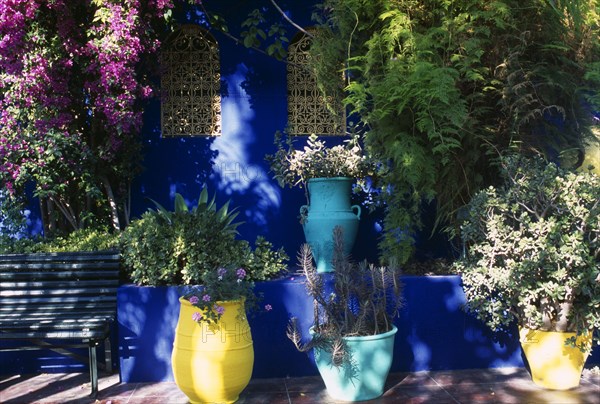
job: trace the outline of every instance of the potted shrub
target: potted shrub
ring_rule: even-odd
[[[281,250],[273,250],[271,244],[262,238],[257,239],[254,251],[245,240],[235,239],[240,222],[234,222],[237,214],[227,203],[217,210],[214,197],[209,202],[207,190],[203,189],[196,207],[189,209],[181,195],[175,194],[175,211],[168,211],[158,204],[156,210],[150,210],[131,223],[122,235],[121,245],[124,264],[130,270],[133,281],[139,284],[152,286],[173,285],[185,285],[185,290],[180,300],[180,311],[172,355],[172,368],[176,383],[192,402],[234,402],[251,379],[254,357],[252,338],[246,315],[248,304],[254,302],[253,281],[267,279],[285,268],[286,254]]]
[[[478,193],[469,203],[468,217],[462,227],[462,237],[466,246],[466,255],[454,264],[461,275],[467,300],[466,308],[494,329],[509,331],[515,322],[519,325],[520,341],[535,383],[553,389],[568,389],[578,385],[583,364],[591,348],[592,336],[600,324],[600,178],[590,173],[572,172],[545,161],[540,157],[528,158],[510,155],[502,160],[504,184],[497,188],[491,187]]]
[[[197,285],[206,273],[231,264],[242,266],[247,269],[249,280],[257,281],[269,279],[286,268],[287,257],[283,249],[274,250],[271,243],[259,235],[254,244],[254,249],[250,247],[248,242],[236,238],[238,226],[243,223],[234,221],[238,214],[235,209],[231,210],[228,202],[217,210],[214,196],[209,202],[206,187],[201,192],[196,208],[189,209],[181,195],[175,194],[174,211],[168,211],[157,203],[157,210],[149,210],[127,227],[121,236],[121,252],[125,266],[129,269],[129,275],[134,282],[141,285],[155,286],[178,285]]]
[[[357,138],[350,138],[342,144],[331,147],[326,146],[325,142],[312,134],[307,140],[306,146],[300,151],[295,148],[290,138],[284,143],[280,136],[276,136],[277,152],[267,157],[275,178],[281,186],[299,186],[305,189],[308,204],[300,207],[301,222],[307,243],[311,246],[318,272],[331,272],[333,268],[332,264],[333,250],[333,229],[337,226],[343,227],[345,252],[349,254],[355,242],[361,211],[360,205],[351,205],[351,194],[353,183],[364,180],[367,175],[372,174],[372,167],[364,153]]]
[[[393,267],[377,267],[363,262],[359,264],[353,263],[343,251],[342,228],[336,227],[334,231],[335,251],[333,263],[336,271],[331,275],[317,273],[312,261],[310,245],[304,244],[300,254],[300,264],[306,280],[307,291],[314,300],[315,315],[313,325],[310,329],[310,338],[305,343],[295,318],[290,321],[287,334],[298,349],[303,352],[314,348],[315,362],[327,388],[329,395],[338,400],[355,401],[372,399],[382,395],[386,379],[390,369],[393,357],[394,339],[397,329],[393,322],[402,303],[402,289],[399,279],[399,271]]]

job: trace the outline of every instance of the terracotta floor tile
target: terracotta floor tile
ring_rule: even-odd
[[[293,392],[289,392],[290,403],[295,404],[332,404],[340,402],[330,398],[323,386],[322,390],[316,390],[300,392],[298,391]]]
[[[274,393],[285,393],[287,392],[285,380],[283,379],[253,379],[249,385],[245,388],[243,393],[265,392]]]
[[[236,404],[288,404],[289,402],[288,394],[285,392],[266,392],[262,393],[258,392],[252,393],[247,393],[243,392]]]
[[[540,403],[581,403],[600,404],[600,382],[595,374],[584,372],[581,385],[577,388],[569,391],[550,391],[539,387],[532,382],[529,373],[524,369],[507,368],[405,373],[394,373],[389,375],[383,396],[363,403],[370,404],[394,403],[411,404],[429,403],[442,404],[499,403],[503,404]],[[84,373],[69,374],[50,374],[5,376],[0,378],[0,404],[47,404],[51,403],[86,404],[171,404],[188,403],[187,398],[173,382],[121,384],[118,375],[100,375],[99,384],[100,391],[96,401],[90,398],[89,376]],[[240,397],[238,404],[336,404],[345,402],[334,400],[328,395],[323,382],[319,376],[273,379],[253,379]]]
[[[286,378],[285,381],[287,387],[287,391],[291,393],[294,392],[306,393],[307,392],[319,391],[325,389],[325,386],[320,376],[309,376],[305,377],[291,378]]]
[[[186,397],[184,393],[180,390],[174,382],[159,382],[155,383],[138,383],[135,389],[132,394],[131,398],[140,398],[163,397],[173,397],[173,399],[185,399]]]
[[[386,390],[396,386],[408,387],[413,386],[434,386],[438,385],[430,376],[429,372],[416,372],[412,373],[404,372],[399,373],[393,373],[389,375],[386,384]]]
[[[179,398],[175,398],[166,396],[162,396],[160,397],[133,397],[126,403],[131,404],[186,404],[190,402],[187,399],[187,397],[183,399]]]
[[[440,386],[426,385],[420,386],[396,386],[388,390],[384,393],[383,398],[390,400],[396,400],[396,402],[407,403],[456,403],[452,397]]]
[[[488,369],[484,371],[480,369],[472,369],[448,371],[433,371],[429,373],[429,376],[438,384],[442,386],[462,384],[500,383],[517,378],[530,378],[529,372],[522,368],[502,368],[500,369]]]

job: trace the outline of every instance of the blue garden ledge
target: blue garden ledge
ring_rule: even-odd
[[[523,367],[524,363],[516,334],[506,335],[491,332],[480,322],[463,311],[461,307],[465,302],[460,276],[403,276],[405,303],[396,324],[399,330],[395,339],[395,350],[392,371],[444,370],[478,368]],[[170,362],[175,327],[178,319],[181,288],[122,286],[118,294],[119,352],[122,382],[173,381]],[[288,321],[291,316],[298,317],[301,328],[306,332],[311,324],[313,313],[312,301],[306,292],[302,277],[290,277],[283,279],[257,283],[256,290],[263,295],[262,304],[270,304],[274,309],[249,316],[255,351],[254,378],[288,377],[314,375],[318,373],[308,354],[298,352],[285,335]],[[598,348],[587,364],[599,360]]]
[[[444,276],[403,276],[405,302],[399,318],[395,322],[399,330],[395,338],[395,350],[392,371],[454,370],[480,368],[524,367],[516,331],[509,335],[493,333],[483,324],[462,310],[465,299],[459,275]],[[132,284],[119,287],[117,321],[112,333],[113,361],[119,368],[123,383],[166,381],[172,381],[171,356],[174,333],[179,313],[179,297],[184,289],[180,287],[139,287]],[[262,305],[269,304],[274,308],[270,312],[262,311],[249,317],[255,350],[254,378],[290,377],[314,375],[318,373],[309,355],[297,351],[285,334],[288,321],[291,316],[297,317],[302,330],[306,332],[311,324],[313,313],[312,301],[306,292],[302,277],[289,277],[282,279],[256,283],[256,291],[263,295]],[[38,371],[51,372],[87,371],[87,365],[48,351],[23,351],[19,352],[1,352],[2,374],[30,373]],[[597,346],[588,360],[587,365],[600,363],[600,350]],[[82,351],[84,358],[88,352]]]

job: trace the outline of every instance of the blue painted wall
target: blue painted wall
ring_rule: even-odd
[[[253,242],[257,235],[263,235],[277,247],[283,247],[292,258],[305,238],[298,218],[300,206],[307,203],[302,189],[282,189],[272,178],[264,156],[277,151],[273,142],[275,131],[284,131],[287,121],[286,64],[256,51],[248,49],[219,33],[211,31],[219,43],[221,64],[222,94],[222,135],[214,138],[208,137],[162,138],[160,132],[160,106],[158,100],[151,102],[145,112],[143,132],[145,172],[135,181],[132,191],[132,213],[135,218],[152,206],[146,198],[152,198],[166,207],[172,207],[174,194],[179,192],[190,204],[196,202],[203,184],[207,184],[209,191],[217,193],[217,201],[221,204],[228,200],[241,211],[238,219],[245,222],[239,229],[242,238]],[[369,214],[365,208],[354,257],[376,260],[378,234],[375,224],[381,215]],[[261,2],[211,2],[211,6],[220,7],[229,24],[232,34],[239,37],[240,25],[250,10],[260,6]],[[310,26],[311,2],[290,2],[279,3],[296,22],[304,26]],[[181,22],[197,22],[203,24],[203,15],[192,12],[179,12]],[[296,29],[288,24],[290,39],[297,33]],[[329,138],[332,145],[340,142],[340,137]],[[299,146],[305,142],[306,137],[299,137]],[[275,12],[271,11],[269,15],[280,18]]]
[[[461,308],[465,301],[459,276],[444,276],[416,277],[408,276],[403,278],[405,289],[405,305],[395,323],[399,330],[395,337],[395,347],[392,371],[413,371],[479,368],[524,367],[517,336],[493,333],[479,321],[464,313]],[[175,329],[179,313],[179,297],[182,291],[175,287],[154,288],[130,286],[122,286],[118,293],[119,351],[121,377],[123,382],[172,381],[171,355]],[[261,312],[249,317],[255,352],[254,378],[260,378],[314,375],[318,374],[308,354],[298,352],[285,334],[289,317],[296,316],[305,335],[312,322],[313,311],[311,299],[307,296],[302,277],[257,283],[257,291],[264,294],[263,304],[272,304],[273,310],[269,312]],[[587,364],[600,362],[600,352],[597,347]]]

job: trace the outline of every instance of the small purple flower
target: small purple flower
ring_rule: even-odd
[[[196,312],[192,314],[192,320],[196,322],[200,321],[202,318],[202,314],[198,312]]]
[[[270,311],[272,310],[272,306],[270,304],[266,304],[264,307],[266,311]]]
[[[217,272],[219,279],[223,279],[221,278],[226,274],[227,270],[224,268],[219,268]]]
[[[205,294],[204,296],[203,294],[202,300],[205,302],[209,302],[211,300],[211,296],[207,294]]]
[[[239,268],[236,272],[237,278],[240,279],[244,279],[246,275],[246,271],[242,268]]]
[[[217,305],[214,305],[213,310],[219,315],[223,315],[224,311],[225,313],[225,308],[221,306]]]
[[[198,297],[194,295],[189,298],[189,302],[193,305],[197,304],[199,302],[199,298]]]

